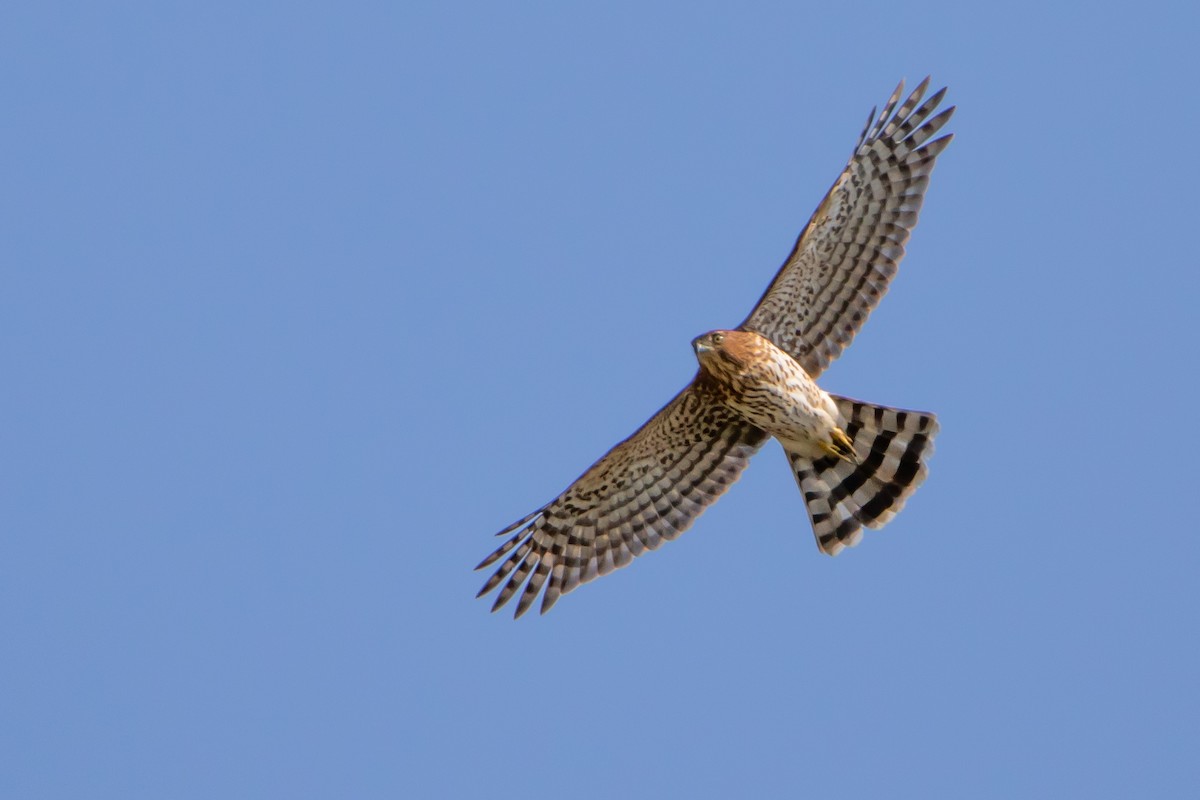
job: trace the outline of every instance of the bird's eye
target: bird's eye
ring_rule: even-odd
[[[725,337],[722,333],[714,333],[711,338],[714,345],[721,345]]]

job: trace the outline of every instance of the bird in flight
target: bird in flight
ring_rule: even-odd
[[[514,616],[521,617],[541,593],[543,614],[565,594],[682,534],[739,476],[753,454],[772,436],[782,444],[804,499],[819,549],[832,556],[860,542],[863,527],[879,528],[891,520],[924,479],[938,426],[934,414],[875,405],[827,393],[813,382],[848,345],[889,286],[915,226],[934,163],[953,135],[933,138],[952,116],[953,106],[934,115],[946,91],[945,87],[922,102],[930,82],[926,77],[902,103],[902,81],[878,116],[873,108],[848,163],[803,230],[789,256],[749,316],[736,329],[711,331],[692,340],[699,369],[691,383],[630,437],[615,446],[555,499],[496,534],[508,538],[475,568],[499,564],[477,596],[501,588],[491,609],[495,612],[520,592]]]

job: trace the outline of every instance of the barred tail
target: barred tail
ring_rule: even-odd
[[[827,554],[836,555],[846,547],[856,545],[862,537],[862,526],[880,528],[892,519],[928,474],[925,461],[933,452],[932,441],[939,429],[933,414],[876,406],[834,395],[844,429],[855,449],[857,461],[825,456],[813,460],[810,456],[788,453],[796,479],[805,500],[819,548]]]

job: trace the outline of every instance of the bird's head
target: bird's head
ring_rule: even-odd
[[[701,367],[715,376],[725,375],[738,372],[745,368],[751,357],[757,334],[743,331],[723,330],[714,330],[697,337],[691,343]]]

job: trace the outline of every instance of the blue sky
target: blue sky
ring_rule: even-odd
[[[0,234],[6,267],[0,274],[0,633],[0,794],[6,797],[847,797],[1180,797],[1199,783],[1200,717],[1195,448],[1197,258],[1195,14],[1180,4],[926,4],[853,4],[437,4],[8,4],[0,13]],[[692,377],[691,337],[743,319],[844,162],[869,108],[929,72],[959,110],[899,278],[860,336],[821,381],[829,391],[938,412],[943,427],[928,482],[893,524],[835,560],[819,555],[782,452],[769,444],[734,488],[677,542],[563,599],[547,617],[489,615],[471,567],[495,545],[490,534],[548,500]]]

